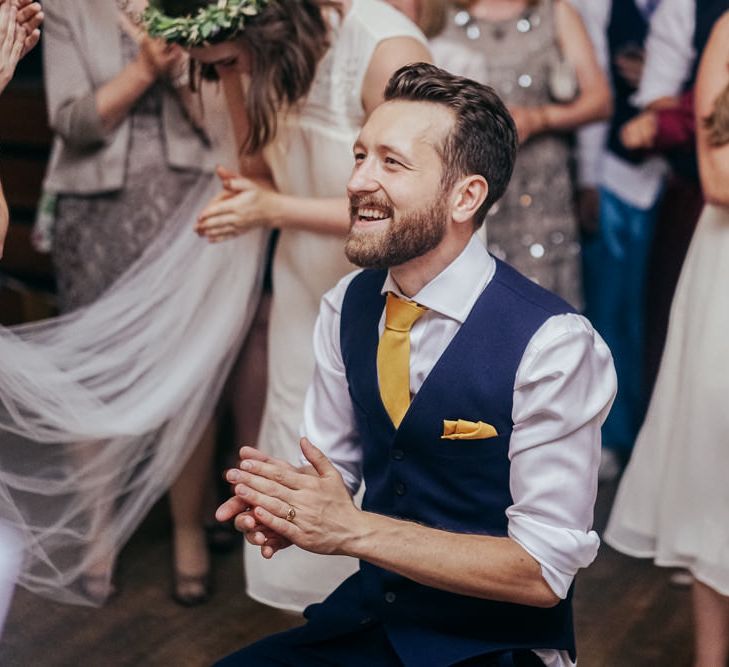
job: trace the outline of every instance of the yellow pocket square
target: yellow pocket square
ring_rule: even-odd
[[[491,425],[482,421],[474,422],[458,419],[460,420],[444,420],[443,425],[443,434],[440,439],[461,440],[471,440],[492,438],[498,436],[496,429]]]

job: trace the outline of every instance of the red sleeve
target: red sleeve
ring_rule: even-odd
[[[693,88],[682,95],[678,107],[657,111],[657,131],[654,144],[652,149],[660,152],[667,151],[674,151],[691,152],[695,151],[695,119],[693,101]]]

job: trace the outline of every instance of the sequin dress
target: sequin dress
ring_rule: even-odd
[[[489,250],[497,257],[506,261],[537,283],[556,293],[578,308],[582,306],[581,263],[577,221],[573,206],[573,188],[570,168],[571,150],[565,134],[546,133],[529,139],[519,150],[511,182],[504,196],[489,212],[485,227]],[[559,58],[553,4],[552,0],[544,0],[511,20],[491,22],[473,18],[464,10],[451,12],[444,32],[432,42],[433,52],[437,64],[455,73],[470,77],[492,86],[508,106],[535,106],[552,103],[549,84],[551,67]]]
[[[132,265],[163,227],[170,214],[199,177],[199,172],[169,167],[167,163],[161,117],[162,105],[162,83],[156,83],[140,98],[131,113],[131,136],[126,168],[125,186],[122,190],[94,195],[60,194],[57,203],[53,253],[60,311],[67,312],[93,302]],[[139,45],[121,29],[124,64],[136,59]]]

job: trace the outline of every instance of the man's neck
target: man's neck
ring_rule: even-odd
[[[390,268],[390,274],[402,293],[411,299],[426,285],[449,266],[461,253],[468,243],[471,237],[459,235],[447,237],[434,249],[401,265]]]

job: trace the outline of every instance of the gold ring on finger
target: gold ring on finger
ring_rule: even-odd
[[[286,520],[290,522],[293,522],[296,515],[296,511],[294,507],[290,506],[286,515]]]

